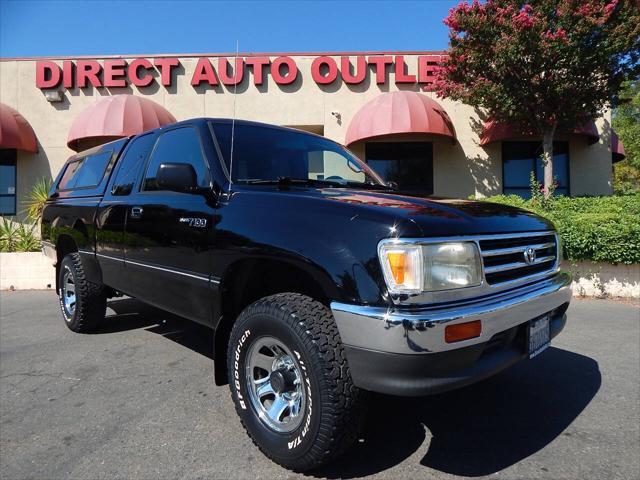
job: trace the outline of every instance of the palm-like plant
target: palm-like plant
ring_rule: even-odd
[[[35,233],[36,224],[23,224],[12,222],[7,218],[3,217],[0,223],[0,252],[32,252],[40,250],[41,244]]]
[[[49,193],[52,181],[46,178],[42,178],[34,184],[31,190],[26,196],[26,201],[25,201],[27,217],[34,222],[38,222],[41,218],[44,205],[49,196]]]
[[[40,242],[34,233],[35,224],[30,225],[28,224],[20,224],[17,228],[17,240],[15,244],[15,250],[21,252],[30,252],[39,251],[41,247]]]
[[[18,230],[17,225],[6,218],[2,216],[2,220],[0,223],[0,252],[11,252],[15,250],[15,247],[18,240]]]

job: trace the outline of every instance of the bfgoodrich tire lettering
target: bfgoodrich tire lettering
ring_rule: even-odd
[[[320,303],[300,294],[286,293],[274,295],[257,301],[242,312],[232,330],[228,351],[228,372],[232,397],[243,425],[254,442],[264,454],[280,465],[298,471],[310,470],[328,462],[346,450],[356,438],[364,417],[363,407],[364,393],[353,385],[336,325],[330,311]],[[283,345],[294,360],[305,395],[302,417],[293,431],[278,431],[260,418],[255,403],[251,399],[246,373],[247,369],[248,353],[255,343],[266,339],[274,339],[274,343]]]
[[[59,272],[58,290],[60,305],[63,317],[68,328],[75,332],[82,333],[94,330],[104,318],[106,313],[106,296],[103,286],[87,281],[80,255],[76,253],[72,253],[65,256],[60,265]]]

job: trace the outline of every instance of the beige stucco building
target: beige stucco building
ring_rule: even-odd
[[[320,134],[341,143],[346,143],[349,128],[364,106],[389,92],[408,91],[433,99],[448,116],[453,137],[416,125],[411,111],[404,112],[402,104],[393,104],[391,113],[370,107],[362,115],[375,123],[381,118],[376,135],[351,142],[348,148],[386,174],[399,176],[388,179],[421,183],[426,193],[450,197],[485,196],[506,192],[526,194],[527,186],[521,184],[526,173],[536,166],[530,139],[517,136],[499,141],[483,137],[486,122],[469,106],[437,97],[431,90],[433,67],[442,52],[366,53],[325,54],[321,53],[240,55],[235,62],[233,55],[140,56],[99,58],[5,59],[0,60],[0,103],[18,112],[31,127],[37,140],[37,153],[24,151],[0,139],[3,155],[0,165],[1,201],[5,214],[20,213],[22,199],[40,177],[54,178],[73,150],[68,147],[69,133],[81,113],[107,96],[124,94],[144,97],[163,107],[178,121],[196,117],[233,117],[296,127]],[[594,123],[598,132],[559,135],[561,187],[570,195],[606,195],[612,192],[612,158],[610,117],[608,113]],[[12,161],[15,165],[15,185],[10,181]],[[81,147],[101,140],[92,139],[78,142]],[[9,205],[12,198],[18,206],[12,212]],[[384,170],[391,163],[399,168]],[[386,114],[397,118],[385,119]]]

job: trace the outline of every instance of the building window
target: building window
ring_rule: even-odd
[[[14,149],[2,149],[0,152],[0,215],[16,215],[16,191],[17,151]]]
[[[375,142],[366,144],[365,149],[366,162],[387,182],[391,181],[396,182],[402,191],[424,194],[433,194],[433,152],[432,143],[428,142]]]
[[[537,181],[543,184],[544,172],[541,157],[543,151],[541,142],[502,142],[503,173],[503,194],[514,194],[526,198],[531,198],[530,185],[530,172],[535,172]],[[569,196],[570,192],[569,175],[569,142],[554,142],[553,149],[553,165],[554,177],[558,184],[555,194]]]

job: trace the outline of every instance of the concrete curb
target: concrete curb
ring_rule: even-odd
[[[22,252],[18,253],[0,253],[0,290],[18,290],[41,289],[55,289],[55,270],[49,258],[45,256],[40,252]]]
[[[572,262],[564,261],[563,268],[572,272],[574,276],[573,289],[574,296],[579,297],[612,298],[640,298],[640,264],[619,264],[615,265],[601,262]]]

